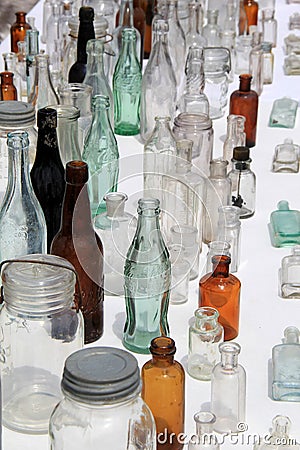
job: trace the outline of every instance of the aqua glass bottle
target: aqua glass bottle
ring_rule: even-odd
[[[289,207],[289,203],[285,200],[281,200],[277,206],[278,209],[272,212],[270,216],[269,231],[272,245],[275,247],[289,247],[300,244],[300,211],[296,210],[291,210]]]
[[[123,337],[123,343],[126,348],[134,352],[146,354],[150,352],[149,348],[152,339],[161,335],[169,335],[169,329],[167,317],[169,302],[171,275],[171,265],[167,248],[164,242],[159,223],[160,204],[158,199],[148,198],[141,198],[138,203],[138,219],[136,232],[127,254],[124,270],[125,286],[126,318]]]
[[[129,28],[125,28],[122,32],[122,47],[115,69],[113,77],[114,116],[114,130],[116,134],[129,136],[139,134],[140,130],[140,103],[141,93],[142,73],[140,64],[136,52],[136,33],[135,29]]]
[[[110,105],[108,96],[97,95],[92,98],[92,113],[93,115],[92,124],[85,141],[82,159],[88,164],[90,176],[89,174],[88,188],[92,214],[93,217],[98,214],[107,210],[103,196],[109,192],[115,192],[117,188],[119,169],[119,154],[117,142],[109,120],[109,109]]]
[[[34,193],[29,174],[29,163],[28,154],[29,142],[27,132],[20,132],[16,131],[8,134],[7,144],[8,146],[8,180],[7,187],[0,211],[0,261],[24,255],[38,253],[46,253],[47,231],[45,219],[42,209]]]

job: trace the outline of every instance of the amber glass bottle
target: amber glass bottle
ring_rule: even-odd
[[[199,286],[199,307],[209,306],[218,310],[219,314],[219,322],[224,326],[224,340],[229,340],[233,339],[238,335],[239,325],[239,308],[240,290],[241,284],[238,278],[229,273],[229,267],[231,260],[230,256],[220,255],[215,255],[212,257],[213,271],[205,275],[200,279]]]
[[[152,41],[152,23],[155,11],[156,10],[157,0],[147,0],[142,3],[142,4],[145,14],[145,25],[144,46],[144,57],[145,59],[149,59],[150,51],[151,53]]]
[[[243,0],[244,2],[244,9],[246,14],[247,20],[247,34],[249,34],[249,27],[253,25],[257,26],[258,16],[258,3],[254,0]]]
[[[230,97],[230,105],[229,114],[241,115],[246,118],[245,126],[246,140],[246,146],[251,147],[255,146],[256,142],[257,115],[258,111],[258,96],[256,92],[251,89],[251,84],[252,76],[249,74],[241,74],[239,77],[240,82],[239,89],[233,92]]]
[[[142,383],[142,397],[150,408],[154,417],[156,423],[157,439],[157,450],[178,450],[183,448],[183,444],[180,440],[179,434],[184,432],[185,381],[185,375],[184,370],[180,363],[174,360],[174,356],[176,349],[174,340],[168,337],[161,336],[153,339],[150,346],[150,351],[152,355],[152,359],[144,364],[141,371]]]
[[[8,72],[6,71],[0,73],[1,84],[0,89],[0,100],[4,101],[11,100],[17,100],[17,90],[13,83],[13,79],[14,75],[12,72]]]
[[[18,48],[17,43],[20,41],[25,41],[26,33],[26,31],[32,28],[26,21],[26,13],[22,11],[14,13],[16,14],[16,22],[12,25],[10,29],[11,41],[11,52],[18,53]]]
[[[81,295],[80,296],[78,283],[76,285],[75,299],[76,306],[81,309],[84,317],[85,333],[85,344],[93,342],[100,338],[103,333],[103,247],[100,239],[93,229],[87,186],[88,176],[88,167],[86,163],[82,161],[71,161],[66,164],[66,188],[64,198],[61,225],[60,229],[54,238],[51,246],[50,253],[56,255],[61,256],[70,261],[76,269],[79,278]]]

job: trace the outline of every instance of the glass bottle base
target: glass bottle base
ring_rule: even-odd
[[[133,352],[141,354],[150,354],[150,349],[149,351],[150,344],[150,340],[148,346],[148,347],[139,346],[133,343],[129,343],[124,339],[123,338],[122,342],[125,348]]]
[[[281,401],[298,402],[300,401],[300,380],[297,382],[284,383],[278,382],[273,382],[272,387],[272,396],[273,400]]]
[[[114,130],[115,134],[120,135],[129,136],[138,135],[140,132],[140,128],[137,126],[126,123],[121,123],[117,125],[115,125]]]

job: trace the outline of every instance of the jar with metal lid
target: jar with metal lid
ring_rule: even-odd
[[[156,450],[156,432],[155,423],[151,411],[139,395],[141,390],[140,373],[137,360],[133,355],[124,350],[111,347],[92,347],[78,351],[69,356],[66,361],[61,386],[64,398],[56,407],[51,415],[49,429],[51,450],[78,450],[87,449],[91,450],[108,449],[120,450],[141,448],[145,450]]]
[[[209,163],[212,158],[213,142],[213,135],[212,120],[205,114],[200,114],[180,113],[174,120],[173,132],[175,136],[176,140],[187,139],[193,141],[192,158],[192,163],[200,170],[203,175],[209,175]]]
[[[74,268],[69,262],[62,258],[50,255],[35,254],[21,257],[17,260],[9,260],[2,270],[2,299],[3,305],[0,311],[0,323],[1,337],[0,364],[3,394],[3,407],[2,411],[3,425],[15,431],[32,434],[46,434],[48,430],[49,418],[54,407],[61,399],[60,383],[65,359],[73,352],[83,347],[83,322],[81,314],[72,308],[76,277]]]
[[[0,201],[5,193],[8,176],[8,156],[7,137],[8,133],[18,130],[26,131],[28,133],[29,143],[29,165],[32,166],[34,162],[37,142],[37,132],[34,127],[35,123],[35,110],[33,106],[27,103],[18,101],[0,101]]]

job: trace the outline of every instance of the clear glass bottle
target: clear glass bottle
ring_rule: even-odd
[[[149,139],[155,124],[155,117],[160,116],[169,116],[172,122],[175,115],[175,108],[177,92],[175,73],[171,61],[167,42],[169,28],[168,23],[164,20],[159,19],[153,21],[153,42],[151,52],[142,79],[142,89],[140,113],[140,131],[141,137],[144,142]]]
[[[11,258],[15,258],[19,256],[36,253],[46,253],[47,232],[45,218],[41,207],[34,193],[30,179],[29,170],[28,150],[29,144],[27,132],[16,132],[9,133],[7,142],[8,148],[8,179],[6,191],[3,200],[0,211],[0,261]]]
[[[241,223],[239,219],[240,211],[239,207],[233,206],[222,206],[218,208],[219,213],[219,217],[218,226],[219,231],[218,240],[227,242],[230,244],[231,264],[231,273],[237,272],[239,267],[240,261],[240,253],[241,231]]]
[[[122,45],[118,60],[115,67],[113,78],[114,114],[114,130],[116,134],[128,136],[140,134],[140,101],[141,95],[142,73],[141,67],[136,54],[136,33],[134,29],[128,28],[122,29]]]
[[[19,41],[17,45],[18,47],[18,51],[16,65],[14,73],[15,75],[15,84],[17,88],[18,92],[18,98],[23,101],[27,103],[27,83],[26,66],[26,62],[27,46],[26,41]]]
[[[155,118],[155,126],[153,131],[149,138],[145,143],[144,148],[143,170],[144,178],[144,197],[158,198],[162,202],[163,190],[162,184],[163,176],[171,169],[170,165],[173,160],[170,156],[176,156],[176,141],[170,127],[171,117],[159,116]]]
[[[18,262],[13,259],[2,269],[2,287],[5,298],[0,314],[0,320],[3,345],[10,350],[0,362],[3,402],[2,419],[5,426],[15,431],[32,434],[47,434],[51,412],[62,396],[60,388],[60,380],[62,373],[64,361],[69,354],[83,347],[83,322],[81,314],[73,308],[73,300],[76,279],[73,266],[64,259],[50,255],[37,254],[18,258]],[[49,354],[55,354],[55,358],[49,358]]]
[[[26,33],[26,67],[27,89],[27,97],[29,100],[34,84],[35,80],[36,64],[35,56],[39,54],[39,30],[28,30]]]
[[[54,410],[50,419],[50,440],[52,450],[81,450],[85,448],[96,449],[101,441],[102,448],[120,450],[142,447],[146,450],[154,450],[156,446],[155,423],[149,408],[139,395],[141,388],[139,369],[136,358],[128,352],[114,347],[92,347],[73,353],[66,361],[61,385],[64,397]]]
[[[262,437],[259,443],[257,443],[253,446],[253,450],[268,450],[272,449],[281,450],[300,450],[300,445],[290,436],[291,420],[286,416],[278,415],[273,418],[272,423],[272,428],[271,432],[268,436],[267,443]]]
[[[150,351],[152,355],[152,359],[144,364],[141,371],[142,385],[142,389],[141,396],[151,410],[155,420],[157,437],[157,450],[162,450],[169,447],[175,450],[181,450],[183,446],[179,439],[184,432],[185,394],[185,373],[181,364],[173,358],[176,351],[174,339],[162,336],[154,338],[151,342]],[[161,436],[167,437],[167,442],[161,443]],[[168,441],[171,437],[173,441]]]
[[[262,27],[263,41],[266,42],[270,42],[272,43],[272,47],[276,47],[277,43],[277,21],[274,16],[275,14],[275,10],[273,9],[264,9],[261,11],[262,17]]]
[[[61,61],[61,37],[59,33],[59,22],[62,16],[63,12],[63,4],[58,2],[54,0],[52,4],[52,8],[50,16],[48,19],[46,29],[47,34],[46,47],[46,52],[49,56],[49,63],[52,70],[52,68],[55,60]]]
[[[212,256],[218,256],[220,259],[220,255],[223,255],[231,257],[230,250],[230,244],[226,241],[222,240],[222,241],[217,240],[215,241],[211,241],[211,242],[207,244],[208,250],[206,257],[206,266],[204,274],[214,271],[213,270]]]
[[[217,309],[220,315],[219,321],[224,326],[224,340],[226,341],[234,339],[238,335],[239,329],[239,311],[240,291],[241,285],[240,280],[229,272],[229,268],[231,260],[230,256],[221,254],[212,256],[213,269],[199,280],[199,307],[209,306]]]
[[[185,249],[183,245],[179,244],[175,244],[169,243],[168,248],[170,256],[171,265],[172,281],[170,291],[170,304],[179,305],[187,302],[189,294],[189,276],[191,268],[190,261],[186,257]]]
[[[235,70],[235,74],[238,75],[246,73],[249,73],[250,53],[252,49],[252,36],[248,35],[240,35],[237,41],[236,48],[236,57]]]
[[[213,430],[216,420],[216,416],[212,413],[208,411],[200,411],[194,415],[194,420],[196,424],[196,434],[192,436],[189,442],[188,446],[188,450],[219,450],[220,448],[217,437],[213,434]]]
[[[127,251],[133,238],[136,227],[136,220],[134,216],[124,210],[125,204],[128,198],[126,194],[119,192],[105,194],[104,198],[106,205],[106,212],[96,216],[94,220],[94,226],[97,233],[101,239],[104,249],[104,287],[107,295],[115,295],[119,296],[124,295],[124,277],[123,273],[126,256]]]
[[[263,57],[262,76],[263,80],[263,84],[272,84],[273,80],[274,57],[274,56],[272,52],[272,44],[269,42],[263,42],[261,46],[262,47]]]
[[[281,263],[281,267],[279,271],[279,294],[282,298],[293,299],[293,298],[298,299],[300,298],[300,285],[299,281],[300,269],[300,246],[298,245],[292,248],[290,255],[283,257]]]
[[[208,48],[209,47],[218,47],[221,45],[220,34],[220,28],[218,24],[219,12],[219,10],[208,10],[207,13],[207,23],[203,28],[203,37],[206,39]]]
[[[203,237],[203,241],[206,243],[216,240],[218,235],[218,210],[219,206],[231,205],[231,181],[227,175],[227,169],[228,161],[221,159],[215,159],[210,161],[210,174],[206,182],[206,193],[204,198]]]
[[[226,29],[220,31],[221,46],[228,49],[230,52],[231,69],[228,75],[228,79],[229,83],[233,82],[234,81],[234,77],[236,60],[236,32],[230,29]]]
[[[201,250],[202,245],[202,241],[199,241],[199,235],[198,228],[188,225],[175,225],[170,228],[171,242],[174,244],[183,246],[183,257],[190,262],[190,269],[189,280],[193,280],[197,278],[199,273],[199,258]]]
[[[227,116],[227,133],[226,138],[224,142],[223,149],[223,159],[228,161],[230,163],[233,156],[233,150],[235,147],[245,145],[245,140],[244,129],[245,117],[238,115],[231,114]],[[228,171],[230,170],[228,165]]]
[[[36,65],[35,74],[35,79],[33,87],[28,99],[28,102],[35,106],[36,110],[43,108],[49,105],[59,104],[59,100],[57,95],[55,91],[50,77],[49,66],[49,56],[45,54],[40,54],[35,56]]]
[[[250,52],[249,57],[249,72],[252,77],[251,86],[254,91],[259,95],[261,95],[263,88],[263,53],[262,46],[263,45],[259,44],[254,46]]]
[[[197,309],[194,313],[194,318],[189,328],[188,373],[194,378],[201,380],[210,380],[212,371],[218,358],[218,344],[223,341],[224,335],[224,330],[222,326],[218,321],[219,313],[215,308],[207,307],[203,307]]]
[[[202,35],[203,33],[202,25],[203,21],[203,9],[201,3],[190,2],[188,3],[189,13],[189,24],[188,31],[185,36],[186,40],[186,48],[188,51],[190,47],[195,45],[203,48],[203,47],[207,46],[207,42],[206,38]]]
[[[0,100],[3,101],[14,101],[18,100],[18,95],[16,87],[14,84],[14,74],[11,72],[6,71],[0,73]]]
[[[299,369],[300,353],[300,344],[299,340],[300,332],[298,328],[293,326],[289,326],[284,331],[284,336],[283,343],[274,346],[272,350],[272,400],[294,402],[298,402],[300,397],[300,373]]]
[[[127,253],[124,271],[125,284],[126,320],[123,337],[123,345],[130,350],[139,353],[148,353],[151,340],[160,335],[169,335],[169,329],[167,317],[169,301],[171,277],[171,267],[168,251],[163,239],[159,223],[159,199],[142,199],[138,203],[138,221],[135,235]]]
[[[214,430],[220,433],[232,432],[233,433],[239,431],[238,424],[245,421],[246,385],[246,376],[245,369],[238,362],[238,358],[241,348],[239,344],[234,342],[230,343],[225,342],[218,345],[221,356],[221,360],[214,368],[212,373],[211,388],[211,410],[216,416],[216,422],[214,426]]]
[[[16,19],[15,23],[11,25],[10,31],[11,43],[11,51],[15,53],[18,53],[18,49],[17,44],[18,41],[23,41],[25,40],[26,32],[27,30],[31,29],[31,27],[26,21],[26,12],[22,11],[19,11],[15,13],[16,17]]]
[[[119,170],[119,154],[118,145],[109,120],[109,109],[110,105],[108,96],[99,95],[95,95],[92,100],[93,121],[85,140],[84,148],[82,159],[88,163],[90,173],[88,186],[89,188],[89,195],[91,206],[92,216],[104,212],[106,207],[103,198],[108,192],[115,192],[117,189]]]
[[[232,190],[232,205],[237,206],[240,210],[239,215],[241,219],[252,217],[255,211],[256,185],[256,177],[250,168],[251,159],[249,156],[249,147],[235,147],[233,151],[232,165],[232,169],[228,174],[229,179],[231,180]]]
[[[168,36],[168,40],[169,52],[173,67],[176,80],[177,88],[177,97],[181,89],[184,78],[184,73],[183,69],[185,64],[186,54],[186,42],[185,35],[179,20],[178,15],[178,0],[167,0],[167,18],[169,29]],[[176,42],[176,45],[173,44]]]
[[[272,169],[273,172],[280,172],[297,173],[299,170],[299,164],[300,146],[293,143],[293,139],[285,139],[283,143],[276,145],[273,158]]]

